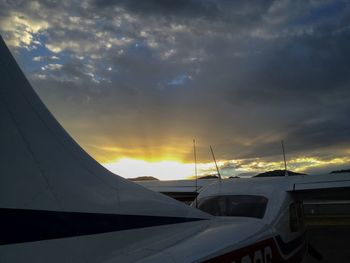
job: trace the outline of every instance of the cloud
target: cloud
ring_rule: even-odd
[[[109,153],[104,146],[124,148],[120,155],[149,159],[172,155],[187,162],[192,162],[191,143],[194,136],[199,143],[198,154],[203,162],[212,162],[206,145],[214,145],[218,159],[229,162],[228,170],[242,166],[242,160],[248,160],[258,170],[255,158],[276,162],[280,157],[280,140],[284,139],[291,158],[313,155],[316,159],[326,154],[329,160],[345,155],[350,146],[348,117],[350,112],[349,85],[350,7],[346,1],[215,1],[177,1],[157,0],[137,2],[124,0],[114,1],[85,1],[79,3],[68,1],[0,1],[0,31],[23,66],[33,85],[53,112],[79,141],[102,161],[119,157],[117,152]]]
[[[109,8],[113,6],[121,7],[129,11],[142,14],[151,15],[157,14],[158,15],[182,15],[194,16],[196,15],[213,17],[212,16],[219,14],[218,6],[214,1],[180,0],[176,1],[166,0],[154,0],[143,2],[138,2],[123,0],[117,0],[113,1],[107,0],[97,1],[94,2],[97,7]]]
[[[58,70],[62,69],[63,65],[61,64],[49,64],[45,65],[43,68],[42,66],[42,70]]]
[[[32,44],[34,40],[33,35],[47,29],[49,26],[47,22],[29,18],[24,15],[24,14],[16,12],[10,12],[7,16],[0,18],[0,24],[3,31],[7,32],[8,44],[12,46],[18,46],[27,47]]]

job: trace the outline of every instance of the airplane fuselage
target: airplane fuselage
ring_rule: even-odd
[[[228,220],[236,218],[243,219],[241,228],[244,228],[244,220],[253,220],[247,216],[255,217],[256,223],[262,225],[261,229],[247,229],[246,232],[253,231],[247,238],[232,237],[232,242],[239,245],[203,262],[267,263],[274,262],[302,262],[305,258],[307,250],[306,231],[303,218],[302,203],[294,198],[292,195],[278,188],[276,184],[268,184],[255,180],[255,183],[242,180],[236,180],[236,184],[231,181],[221,182],[209,186],[200,193],[196,201],[193,205],[197,204],[199,209],[217,216],[227,216]],[[256,199],[257,204],[252,204]],[[264,211],[261,209],[266,205]]]

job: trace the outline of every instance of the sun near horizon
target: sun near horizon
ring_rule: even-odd
[[[166,160],[162,161],[148,161],[137,159],[123,158],[112,162],[102,163],[105,167],[114,173],[126,178],[134,178],[142,176],[151,176],[161,180],[174,180],[183,179],[189,177],[193,174],[193,167],[191,164],[187,164],[172,160],[171,162]]]
[[[128,158],[122,158],[114,161],[109,161],[101,164],[112,172],[125,178],[134,178],[144,176],[151,176],[156,178],[160,180],[174,180],[191,179],[195,174],[195,163],[186,163],[182,161],[178,160],[159,160],[155,161],[138,159]],[[203,175],[209,173],[211,173],[214,168],[212,163],[201,163],[197,164],[198,175]]]
[[[135,178],[143,176],[150,176],[162,180],[180,180],[193,179],[195,176],[195,163],[186,162],[179,160],[168,160],[164,159],[152,160],[125,157],[101,163],[105,168],[116,174],[125,178]],[[270,161],[257,158],[254,160],[218,160],[217,163],[221,174],[225,179],[231,176],[250,177],[259,173],[275,170],[284,169],[283,161]],[[322,160],[316,157],[297,157],[289,160],[288,165],[288,170],[304,173],[329,173],[332,169],[325,171],[326,167],[334,167],[333,170],[337,170],[350,162],[350,158],[336,158],[328,160]],[[214,162],[201,162],[197,164],[197,175],[200,176],[217,174],[216,168]]]

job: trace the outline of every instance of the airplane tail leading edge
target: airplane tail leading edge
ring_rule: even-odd
[[[94,221],[94,216],[108,215],[112,218],[117,215],[124,216],[138,215],[146,217],[144,222],[148,222],[147,216],[166,217],[164,223],[172,223],[171,218],[187,220],[203,219],[208,218],[206,214],[157,193],[153,192],[113,174],[103,167],[92,158],[68,135],[43,104],[18,66],[2,38],[0,37],[0,197],[0,212],[9,220],[17,213],[24,213],[35,221],[35,211],[40,211],[42,217],[52,218],[55,212],[66,213],[80,213],[74,215],[71,222],[78,222],[81,217],[90,214],[89,220]],[[134,218],[117,219],[132,222]]]

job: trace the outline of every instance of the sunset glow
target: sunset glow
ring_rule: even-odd
[[[133,178],[141,176],[152,176],[162,180],[181,179],[190,176],[194,173],[194,166],[191,164],[186,164],[175,161],[169,161],[149,162],[142,160],[124,158],[115,162],[105,163],[104,166],[111,171],[121,176],[128,178]]]
[[[125,158],[112,162],[104,163],[103,165],[112,172],[117,174],[126,178],[133,178],[143,176],[151,176],[161,180],[169,180],[184,179],[188,179],[194,176],[195,172],[195,168],[194,163],[184,163],[177,161],[164,161],[152,162],[141,160],[135,159]],[[214,163],[198,163],[197,166],[198,174],[199,176],[208,174],[215,173]],[[224,163],[219,163],[222,165]]]
[[[350,77],[349,29],[350,5],[345,1],[278,1],[208,1],[171,1],[139,1],[143,4],[134,4],[130,1],[71,1],[48,1],[0,1],[0,33],[38,95],[70,135],[94,158],[115,173],[124,177],[154,176],[160,179],[182,179],[194,176],[193,138],[197,146],[198,175],[217,174],[209,148],[212,144],[222,176],[247,176],[284,167],[280,141],[284,140],[289,170],[306,173],[328,173],[332,170],[350,169],[350,88]]]
[[[195,175],[195,163],[183,163],[179,161],[158,161],[154,162],[136,159],[124,158],[113,162],[102,163],[104,166],[111,171],[116,174],[126,178],[133,178],[143,176],[151,176],[161,180],[192,179]],[[257,158],[253,160],[240,160],[218,161],[218,165],[221,175],[225,178],[232,176],[250,176],[267,171],[283,169],[285,164],[281,161],[270,161]],[[288,169],[296,172],[307,173],[314,173],[327,167],[340,167],[350,162],[350,158],[347,157],[324,160],[314,157],[299,157],[288,161]],[[198,163],[197,168],[198,176],[211,175],[216,175],[217,173],[214,162],[210,162],[206,163]],[[332,168],[324,173],[330,172]]]

